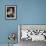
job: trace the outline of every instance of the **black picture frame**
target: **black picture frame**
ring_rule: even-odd
[[[17,16],[17,14],[16,5],[5,5],[5,19],[8,20],[16,20]],[[12,11],[12,12],[11,13],[11,11]],[[8,16],[8,14],[9,14],[9,15]]]

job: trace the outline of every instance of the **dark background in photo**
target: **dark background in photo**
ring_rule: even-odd
[[[7,7],[7,17],[14,17],[15,9],[14,7]]]

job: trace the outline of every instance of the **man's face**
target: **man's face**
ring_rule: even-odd
[[[8,15],[13,15],[13,10],[14,9],[10,8],[10,11],[7,12]]]

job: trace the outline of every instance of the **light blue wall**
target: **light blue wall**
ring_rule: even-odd
[[[2,43],[6,43],[7,44],[8,43],[8,39],[7,39],[9,32],[14,32],[15,30],[16,34],[18,32],[17,25],[20,24],[46,24],[46,0],[0,0],[0,45]],[[18,6],[17,7],[17,19],[15,20],[5,20],[5,5],[10,5],[9,4]],[[17,40],[16,41],[17,43]]]

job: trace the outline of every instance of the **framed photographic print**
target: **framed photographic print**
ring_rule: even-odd
[[[5,5],[5,18],[8,20],[15,20],[16,18],[16,5]]]

